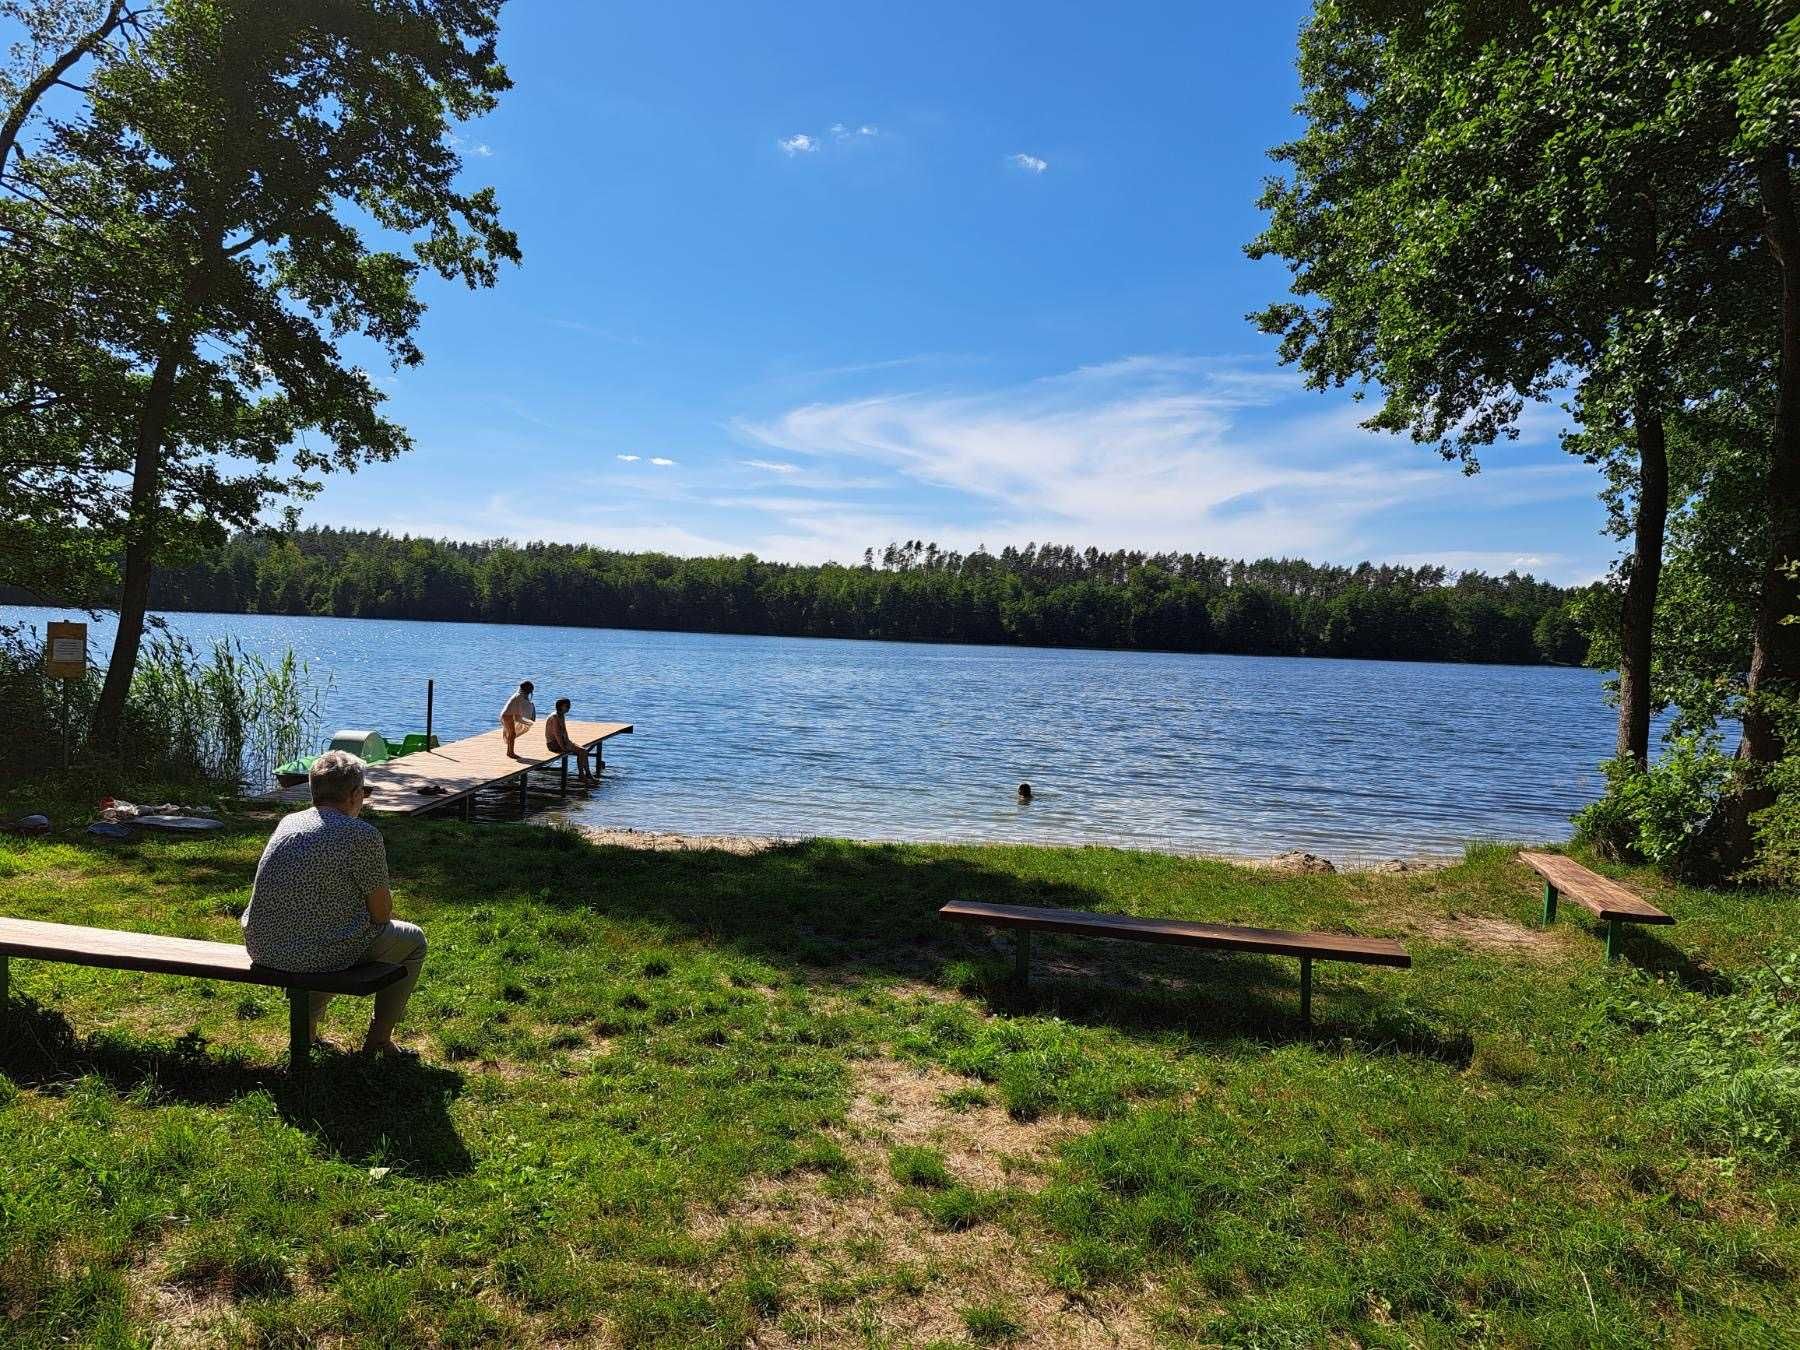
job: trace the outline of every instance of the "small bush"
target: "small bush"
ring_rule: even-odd
[[[1800,888],[1800,707],[1787,700],[1774,714],[1785,744],[1792,752],[1769,768],[1764,783],[1774,794],[1773,803],[1750,817],[1756,845],[1753,858],[1742,879],[1784,889]]]
[[[1640,771],[1629,757],[1621,757],[1604,765],[1608,786],[1602,798],[1574,816],[1577,835],[1603,855],[1618,861],[1645,860],[1679,879],[1697,879],[1718,874],[1722,841],[1720,803],[1736,781],[1733,760],[1722,751],[1715,733],[1696,733],[1674,739],[1649,769]]]

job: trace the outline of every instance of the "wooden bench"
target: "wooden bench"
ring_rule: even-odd
[[[1300,997],[1302,1021],[1311,1026],[1312,961],[1331,960],[1409,969],[1412,958],[1397,940],[1322,933],[1303,933],[1177,920],[1150,919],[1114,914],[962,901],[943,905],[939,917],[954,922],[1015,929],[1015,978],[1022,989],[1028,981],[1031,933],[1041,931],[1153,943],[1164,943],[1299,958],[1301,978]]]
[[[1569,858],[1559,855],[1521,851],[1518,860],[1544,879],[1543,921],[1547,925],[1554,921],[1559,896],[1565,896],[1607,923],[1605,955],[1609,961],[1618,954],[1621,923],[1673,925],[1674,918],[1613,881],[1597,874]]]
[[[290,1010],[290,1068],[305,1069],[310,1057],[309,992],[355,995],[370,995],[404,978],[404,966],[371,962],[335,972],[292,973],[253,963],[244,947],[236,944],[0,917],[0,1030],[4,1029],[9,981],[9,962],[15,956],[54,962],[251,983],[288,990]]]

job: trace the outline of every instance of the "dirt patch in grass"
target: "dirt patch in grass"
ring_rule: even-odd
[[[635,829],[582,826],[579,833],[596,845],[655,851],[716,851],[742,856],[750,856],[797,841],[773,836],[726,835],[716,836],[635,830]]]
[[[1545,928],[1530,928],[1502,918],[1451,912],[1442,915],[1414,914],[1403,917],[1399,924],[1403,931],[1436,941],[1450,942],[1485,951],[1543,959],[1562,954],[1563,946],[1556,931]]]
[[[1041,1187],[1044,1161],[1055,1147],[1079,1128],[1073,1121],[1046,1116],[1029,1122],[1015,1120],[997,1104],[975,1102],[968,1095],[977,1090],[971,1081],[939,1069],[887,1059],[873,1059],[852,1064],[857,1087],[847,1117],[848,1134],[854,1142],[879,1151],[897,1145],[929,1146],[941,1151],[951,1175],[972,1185],[993,1186],[1008,1184],[1035,1191]]]
[[[167,1233],[125,1272],[134,1312],[141,1324],[156,1328],[152,1344],[179,1346],[224,1344],[235,1320],[232,1294],[217,1284],[198,1284],[178,1279],[173,1260],[175,1234]]]
[[[757,1183],[733,1205],[695,1221],[695,1235],[717,1242],[746,1268],[773,1259],[789,1278],[780,1307],[767,1310],[753,1343],[773,1347],[879,1339],[904,1344],[967,1340],[964,1310],[981,1305],[1009,1308],[1022,1331],[1007,1344],[1050,1347],[1135,1347],[1153,1344],[1140,1294],[1076,1299],[1053,1289],[1043,1272],[1043,1245],[1022,1228],[1020,1207],[1040,1185],[1052,1149],[1081,1126],[1069,1119],[1013,1120],[975,1082],[946,1072],[883,1058],[853,1063],[854,1089],[844,1128],[832,1133],[850,1165]],[[898,1181],[892,1158],[923,1150],[941,1159],[949,1184],[992,1199],[992,1213],[963,1227],[938,1222],[920,1207],[946,1188],[923,1188]]]

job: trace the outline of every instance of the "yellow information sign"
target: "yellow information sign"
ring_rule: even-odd
[[[87,625],[80,622],[54,621],[46,624],[45,669],[49,677],[68,680],[84,678],[87,671]]]

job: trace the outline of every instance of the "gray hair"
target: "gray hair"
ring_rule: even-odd
[[[355,755],[342,751],[331,750],[322,754],[315,759],[309,771],[309,785],[313,803],[346,804],[364,781],[364,762]]]

